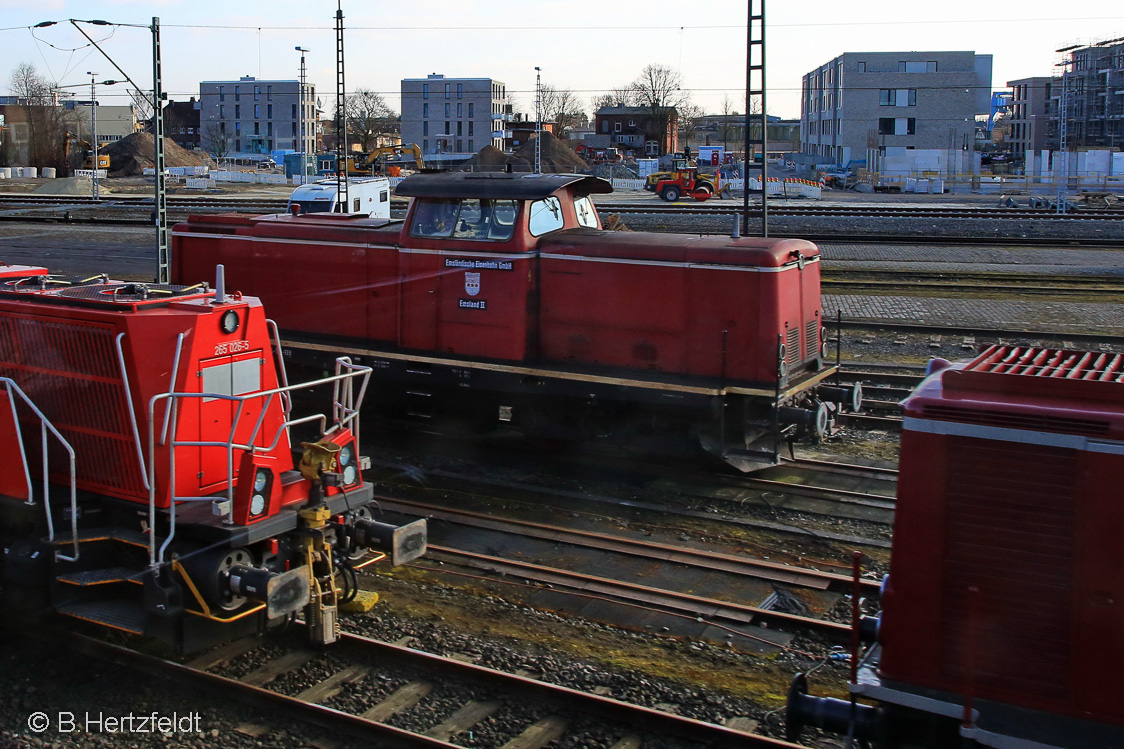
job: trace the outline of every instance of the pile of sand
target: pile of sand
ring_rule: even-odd
[[[67,196],[90,196],[92,192],[92,181],[88,176],[73,177],[52,179],[32,191],[37,194]]]
[[[154,168],[154,136],[148,133],[134,133],[105,147],[101,151],[110,155],[109,177],[120,177],[142,175],[144,168]],[[164,141],[165,159],[165,167],[202,166],[207,158],[205,154],[186,150],[182,148],[166,137]]]
[[[535,137],[511,156],[490,145],[483,148],[466,163],[464,168],[476,171],[503,171],[532,172],[535,156]],[[543,173],[564,173],[585,172],[589,170],[589,165],[574,153],[571,148],[548,132],[542,132],[541,164]]]

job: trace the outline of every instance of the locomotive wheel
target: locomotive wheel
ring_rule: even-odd
[[[661,196],[665,201],[672,202],[678,200],[681,195],[679,188],[674,186],[667,186],[664,190]]]

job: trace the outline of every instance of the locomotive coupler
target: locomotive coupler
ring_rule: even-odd
[[[870,741],[877,745],[882,745],[885,734],[883,715],[880,708],[851,701],[825,697],[809,696],[807,679],[805,673],[797,673],[793,679],[788,693],[785,717],[786,740],[797,743],[804,727],[809,726],[839,734],[845,734],[862,741]]]

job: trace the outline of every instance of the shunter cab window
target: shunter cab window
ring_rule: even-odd
[[[420,202],[416,208],[410,234],[416,237],[438,237],[483,241],[507,241],[513,236],[516,216],[516,204],[514,200],[462,199],[428,199]]]
[[[597,212],[589,196],[582,196],[575,199],[574,205],[578,223],[581,226],[592,228],[598,228],[598,219]]]
[[[561,208],[560,201],[555,197],[550,197],[531,203],[528,224],[528,228],[532,236],[539,236],[564,227],[564,219]]]

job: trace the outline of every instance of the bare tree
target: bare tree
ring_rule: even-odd
[[[727,94],[723,99],[721,112],[722,116],[719,131],[723,141],[724,150],[729,151],[729,143],[734,137],[737,130],[735,120],[739,114]]]
[[[637,98],[636,91],[632,83],[627,85],[618,87],[611,89],[605,93],[591,98],[591,105],[595,114],[598,109],[605,107],[634,106],[637,104]]]
[[[346,124],[350,142],[358,143],[362,152],[368,152],[378,146],[379,137],[397,134],[400,130],[400,119],[398,114],[388,105],[380,94],[372,90],[360,88],[346,98]]]
[[[673,126],[677,117],[677,107],[685,102],[685,96],[680,87],[680,75],[668,66],[654,63],[646,66],[632,85],[637,104],[647,109],[652,133],[658,137],[658,145],[659,156],[666,152],[669,131]]]
[[[225,158],[231,151],[231,140],[223,127],[223,123],[214,122],[206,125],[203,129],[201,143],[203,149],[210,153],[218,160]]]
[[[565,132],[581,125],[583,119],[588,121],[581,109],[578,99],[570,89],[557,89],[552,86],[542,86],[541,91],[541,102],[543,121],[554,125],[554,134],[561,138]]]
[[[65,121],[65,111],[57,105],[59,89],[39,73],[32,63],[20,63],[11,75],[9,85],[10,91],[22,105],[28,129],[28,150],[27,157],[30,165],[64,168],[66,159],[66,147],[67,129]]]
[[[701,107],[690,102],[686,101],[678,107],[679,122],[679,131],[683,134],[684,145],[689,145],[692,139],[696,137],[699,127],[699,119],[703,117],[705,113]]]

